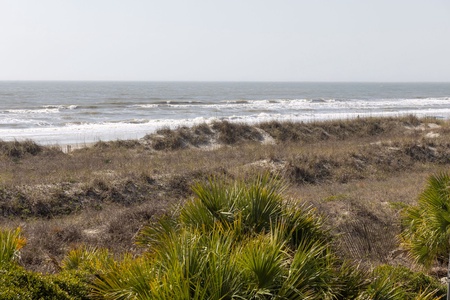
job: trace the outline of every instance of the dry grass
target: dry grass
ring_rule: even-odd
[[[407,263],[406,259],[393,254],[398,246],[394,236],[399,232],[399,212],[404,204],[413,203],[429,174],[448,167],[450,162],[450,132],[448,124],[434,120],[421,120],[410,116],[402,118],[342,120],[319,123],[289,123],[269,122],[253,127],[242,124],[226,123],[202,124],[191,128],[183,127],[176,130],[164,129],[139,141],[100,142],[91,147],[66,153],[27,142],[0,143],[0,225],[12,227],[21,224],[29,241],[22,258],[22,263],[36,270],[52,271],[55,264],[68,249],[82,243],[106,247],[118,254],[128,250],[136,251],[132,239],[142,224],[162,214],[191,195],[190,185],[214,175],[226,176],[236,179],[245,179],[267,170],[282,177],[291,184],[287,192],[290,197],[311,203],[327,220],[334,233],[342,237],[337,247],[342,255],[373,264],[390,261]],[[274,143],[263,143],[269,135]]]
[[[185,149],[191,147],[202,147],[217,143],[224,145],[233,145],[239,143],[250,141],[258,141],[262,140],[262,136],[256,128],[245,124],[237,124],[224,121],[222,122],[215,122],[211,125],[201,124],[194,126],[190,128],[185,126],[173,130],[169,128],[164,128],[157,130],[155,134],[149,134],[144,137],[145,143],[155,150],[170,150]]]

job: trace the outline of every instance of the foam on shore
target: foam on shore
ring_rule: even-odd
[[[268,121],[283,121],[306,122],[345,119],[350,119],[360,117],[396,117],[411,114],[421,117],[425,117],[430,116],[442,119],[450,119],[450,109],[442,110],[431,110],[427,111],[410,109],[401,113],[397,111],[354,113],[339,114],[333,113],[295,113],[286,115],[276,114],[261,113],[249,116],[231,116],[224,118],[205,118],[201,117],[193,119],[168,119],[156,120],[142,123],[136,122],[99,123],[79,124],[73,124],[60,127],[38,127],[17,129],[11,128],[0,128],[0,138],[5,141],[11,141],[16,140],[21,141],[29,139],[43,145],[70,145],[73,147],[85,146],[100,141],[126,140],[131,139],[139,139],[161,128],[167,127],[173,129],[182,126],[193,126],[202,123],[210,123],[225,120],[231,122],[252,124],[256,124]]]

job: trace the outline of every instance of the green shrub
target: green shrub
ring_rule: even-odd
[[[418,205],[409,207],[405,210],[402,222],[404,229],[400,236],[403,246],[409,251],[412,258],[419,263],[429,266],[437,260],[444,262],[448,262],[448,254],[450,250],[450,243],[449,245],[450,234],[450,174],[446,173],[442,173],[430,176],[426,187],[419,197]]]
[[[0,266],[0,299],[6,299],[10,300],[15,299],[19,300],[28,299],[49,299],[62,300],[66,299],[75,300],[88,300],[90,292],[90,283],[93,279],[91,274],[87,272],[77,271],[65,271],[55,275],[45,275],[34,272],[28,271],[18,265],[10,263]]]
[[[323,228],[323,223],[320,217],[314,214],[312,208],[286,200],[281,196],[285,188],[284,183],[275,177],[266,174],[246,183],[231,183],[218,179],[212,179],[206,184],[197,184],[192,188],[196,196],[193,200],[185,204],[180,213],[180,223],[184,226],[188,226],[210,230],[216,227],[218,223],[225,228],[233,229],[236,234],[250,235],[270,232],[275,228],[282,229],[287,240],[293,246],[297,245],[304,239],[320,240],[328,237],[327,233]]]
[[[403,266],[397,266],[383,265],[374,269],[368,277],[368,283],[356,299],[359,300],[383,299],[402,300],[432,300],[445,299],[446,295],[446,288],[436,279],[420,272],[415,272]]]
[[[19,250],[25,245],[26,241],[21,235],[21,228],[13,230],[0,230],[0,299],[79,299],[83,300],[88,299],[89,290],[89,281],[92,279],[90,273],[79,271],[65,271],[55,275],[44,275],[26,270],[15,263],[19,257]],[[70,255],[66,260],[70,261]],[[85,259],[82,264],[86,264]]]
[[[52,280],[50,276],[46,276],[36,273],[27,271],[20,267],[16,266],[12,266],[8,268],[0,270],[0,299],[15,300],[32,300],[36,299],[61,300],[68,299],[66,300],[79,299],[70,296],[56,284]]]
[[[372,279],[369,285],[358,295],[357,300],[375,300],[379,299],[382,300],[402,300],[406,299],[404,292],[399,285],[388,277],[384,276],[380,276],[382,277],[377,277]]]
[[[445,293],[445,289],[436,279],[419,272],[415,272],[403,267],[382,266],[369,273],[339,259],[334,253],[329,233],[323,229],[322,219],[316,215],[312,209],[286,200],[282,195],[284,184],[276,177],[267,174],[245,183],[212,179],[206,184],[198,184],[193,187],[195,197],[174,214],[161,219],[155,224],[144,226],[138,237],[138,243],[146,248],[146,252],[137,258],[128,253],[116,261],[107,250],[82,246],[71,251],[61,263],[62,271],[55,275],[44,275],[27,271],[14,263],[17,252],[24,243],[19,230],[0,232],[3,262],[0,266],[0,299],[112,299],[270,299],[334,299],[338,300],[407,299],[422,300],[441,299]]]
[[[437,299],[444,299],[446,295],[446,287],[440,283],[438,279],[432,277],[421,272],[415,272],[403,266],[395,266],[383,265],[376,268],[373,272],[373,277],[377,277],[389,278],[390,281],[395,283],[400,286],[404,292],[404,299],[414,299],[419,294],[425,291],[429,292],[434,291],[434,294]]]
[[[64,271],[55,275],[51,275],[51,278],[54,284],[58,286],[61,290],[67,293],[73,299],[86,300],[90,300],[91,289],[90,284],[94,278],[93,274],[86,271]]]
[[[100,249],[92,247],[81,246],[77,248],[70,251],[66,256],[61,263],[63,270],[67,271],[71,271],[75,270],[88,272],[93,273],[97,272],[114,267],[115,262],[111,255],[107,249]]]
[[[115,267],[99,275],[94,282],[94,296],[98,299],[148,298],[155,299],[258,299],[293,298],[330,299],[342,293],[342,282],[338,279],[340,262],[332,252],[321,219],[313,214],[311,209],[297,206],[283,198],[281,194],[285,185],[276,178],[267,174],[247,183],[228,183],[222,180],[211,180],[206,184],[195,185],[193,189],[196,196],[181,209],[178,215],[161,219],[159,223],[144,227],[137,241],[148,249],[147,255],[136,260],[124,260]]]

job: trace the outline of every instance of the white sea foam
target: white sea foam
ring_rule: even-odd
[[[50,145],[53,144],[78,144],[78,145],[91,143],[102,140],[104,141],[122,139],[138,139],[144,137],[146,134],[154,132],[160,128],[167,127],[175,129],[180,126],[190,126],[206,122],[211,122],[212,119],[199,118],[195,120],[184,119],[180,120],[171,119],[167,120],[160,119],[151,121],[144,123],[126,123],[128,122],[105,123],[69,124],[63,127],[55,127],[15,129],[14,128],[6,129],[0,129],[0,135],[4,141],[32,139],[42,144]]]
[[[43,105],[42,107],[46,109],[56,109],[61,110],[68,109],[70,110],[79,108],[78,107],[78,105]]]
[[[310,121],[353,118],[359,116],[394,116],[406,114],[444,118],[450,118],[450,84],[363,84],[345,83],[341,84],[293,83],[113,83],[49,83],[37,84],[0,82],[0,139],[23,139],[30,138],[44,144],[88,143],[100,140],[139,138],[162,127],[189,126],[204,122],[208,123],[219,120],[234,122],[256,123],[273,120],[284,121]]]
[[[32,139],[44,144],[70,144],[89,143],[101,140],[109,140],[139,138],[162,127],[175,128],[179,126],[190,126],[204,122],[208,123],[219,120],[227,120],[231,122],[243,122],[253,124],[274,120],[283,121],[312,121],[338,119],[344,119],[369,116],[396,116],[408,114],[413,114],[419,116],[434,116],[442,118],[450,118],[450,112],[449,99],[430,99],[390,99],[375,101],[339,101],[333,99],[315,102],[303,99],[294,100],[262,101],[251,101],[247,103],[235,103],[217,104],[216,107],[232,107],[239,111],[247,110],[246,114],[231,113],[226,115],[204,116],[182,119],[153,119],[135,118],[127,121],[87,123],[66,123],[66,126],[50,127],[50,123],[40,120],[21,118],[0,118],[0,124],[34,124],[33,128],[0,128],[0,137],[4,140],[15,140]],[[16,114],[40,111],[46,113],[57,111],[61,108],[47,108],[38,110],[10,110]],[[197,109],[203,105],[195,105]],[[254,107],[254,112],[249,110]]]
[[[28,114],[50,114],[59,113],[59,109],[57,108],[45,108],[43,109],[9,109],[1,111],[0,113],[19,114],[27,115]]]
[[[155,108],[159,106],[159,104],[134,104],[136,105],[131,105],[131,107],[146,108]]]
[[[213,104],[169,104],[168,107],[173,108],[180,108],[185,109],[189,108],[204,109],[263,109],[267,110],[298,109],[318,109],[325,108],[329,109],[338,108],[377,108],[396,107],[409,106],[416,107],[439,106],[448,106],[449,102],[448,98],[428,98],[424,99],[381,99],[376,101],[370,100],[353,100],[339,101],[334,99],[316,100],[299,99],[289,100],[278,100],[274,101],[262,100],[257,100],[241,102],[235,101],[229,101]]]
[[[34,121],[29,119],[13,118],[1,118],[0,121],[1,124],[33,124],[34,122]]]
[[[359,117],[398,116],[406,114],[414,114],[420,116],[424,116],[437,115],[446,118],[450,118],[450,108],[443,110],[430,109],[425,111],[412,109],[400,113],[396,111],[375,112],[329,113],[293,113],[289,114],[269,113],[263,112],[245,116],[233,115],[225,117],[199,117],[191,119],[162,119],[152,120],[144,123],[136,122],[115,122],[75,124],[71,124],[63,127],[37,127],[21,129],[16,129],[12,128],[6,129],[0,129],[0,135],[3,140],[19,140],[32,139],[42,144],[75,144],[79,145],[86,144],[102,140],[104,141],[122,139],[138,139],[163,127],[168,127],[174,129],[181,126],[191,126],[202,123],[210,123],[215,121],[224,120],[241,123],[256,124],[267,121],[314,121],[340,119],[349,119]]]
[[[207,110],[216,111],[238,110],[245,111],[255,111],[259,110],[264,111],[317,110],[327,109],[328,110],[347,110],[376,109],[374,110],[400,109],[405,107],[426,108],[429,106],[438,107],[446,107],[450,105],[448,96],[441,98],[409,99],[377,99],[375,102],[373,99],[367,100],[356,99],[348,100],[324,99],[284,99],[262,100],[225,100],[218,103],[207,103],[203,104],[195,103],[178,103],[174,104],[170,101],[163,105],[169,109],[180,109],[184,111],[190,110],[197,111]],[[132,106],[137,107],[150,109],[162,106],[159,104],[140,104]]]

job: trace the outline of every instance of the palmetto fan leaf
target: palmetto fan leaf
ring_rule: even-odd
[[[338,290],[333,285],[333,281],[335,274],[334,269],[336,261],[336,257],[332,253],[328,244],[322,241],[316,241],[312,240],[308,241],[305,240],[299,245],[290,265],[288,275],[285,279],[279,293],[282,299],[332,299],[336,296],[333,292]]]
[[[450,228],[450,175],[442,173],[431,177],[428,182],[428,186],[419,198],[419,204],[425,211],[429,217],[428,222],[432,222],[433,227],[443,233],[447,233]]]
[[[243,246],[238,249],[235,255],[239,265],[244,272],[244,279],[250,289],[250,294],[257,294],[262,292],[271,290],[282,282],[282,277],[285,275],[284,272],[288,255],[284,250],[284,241],[265,235],[260,235],[243,243]]]
[[[177,231],[179,226],[174,218],[170,216],[164,216],[157,222],[150,225],[144,226],[140,231],[136,238],[136,244],[151,249],[160,245],[162,241],[164,241],[165,237],[170,234]]]
[[[151,299],[150,295],[150,285],[151,281],[154,277],[154,269],[150,260],[145,257],[134,259],[127,255],[123,260],[112,268],[104,270],[103,274],[98,274],[92,285],[92,298],[97,299],[123,300],[130,299]]]
[[[250,233],[269,232],[271,225],[279,220],[283,214],[283,197],[280,195],[284,188],[283,182],[267,174],[265,174],[248,183],[237,183],[231,184],[223,180],[213,178],[206,184],[198,184],[193,187],[195,198],[186,204],[181,211],[180,216],[181,224],[208,231],[219,223],[226,228],[233,228],[238,231]],[[235,228],[236,224],[242,226],[241,228]]]
[[[401,300],[405,299],[404,291],[401,288],[401,287],[391,280],[391,278],[384,276],[378,277],[370,283],[366,290],[357,297],[356,300],[371,300],[375,299],[386,300]]]
[[[194,185],[194,198],[186,203],[178,212],[179,214],[163,218],[158,222],[145,226],[138,236],[138,243],[148,248],[144,258],[149,264],[131,264],[128,271],[118,267],[106,274],[102,274],[96,282],[95,289],[107,299],[183,299],[331,299],[340,293],[342,288],[336,284],[337,266],[335,257],[331,253],[321,219],[314,214],[312,209],[284,199],[281,194],[284,188],[283,182],[271,175],[265,174],[247,182],[237,182],[233,183],[214,178],[205,184]],[[123,274],[136,278],[122,279]]]
[[[237,186],[231,186],[223,180],[211,178],[207,185],[201,184],[197,184],[192,187],[193,191],[196,196],[193,200],[185,204],[185,205],[181,211],[180,220],[184,225],[210,230],[214,227],[216,222],[218,222],[225,226],[227,226],[233,222],[235,217],[235,205],[241,191]]]
[[[404,230],[400,236],[403,246],[410,251],[411,256],[418,262],[428,266],[438,258],[446,260],[450,248],[449,244],[450,238],[450,175],[445,173],[440,173],[432,176],[428,179],[427,186],[420,196],[418,201],[418,205],[407,209],[404,214],[403,222]]]
[[[283,212],[283,198],[281,194],[284,189],[284,183],[266,174],[255,179],[248,187],[244,188],[238,204],[242,212],[243,216],[244,222],[249,229],[256,232],[265,232],[270,230],[270,225],[280,218]]]

